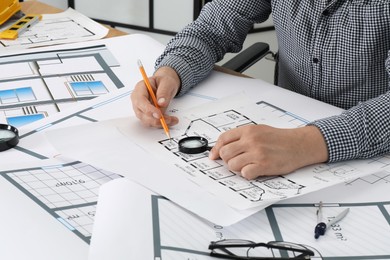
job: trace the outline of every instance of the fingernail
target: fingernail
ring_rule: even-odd
[[[165,98],[161,98],[158,100],[158,104],[161,105],[165,103]]]
[[[160,119],[160,115],[158,113],[154,113],[152,114],[154,118],[159,119]]]
[[[209,159],[213,159],[213,150],[210,150],[209,153],[209,157],[208,155]]]

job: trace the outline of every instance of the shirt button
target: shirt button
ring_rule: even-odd
[[[313,58],[313,63],[318,63],[319,61],[319,59],[317,58]]]

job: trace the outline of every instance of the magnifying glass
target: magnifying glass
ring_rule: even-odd
[[[0,124],[0,152],[3,151],[7,150],[14,147],[18,144],[19,140],[19,134],[17,128],[14,127],[10,125],[4,124]]]
[[[183,153],[190,154],[195,154],[202,153],[206,151],[209,151],[213,148],[208,146],[208,141],[206,138],[198,136],[189,136],[191,137],[186,137],[180,140],[179,139],[178,145],[179,151]]]

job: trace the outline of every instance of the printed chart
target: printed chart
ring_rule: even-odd
[[[386,181],[371,183],[360,181],[349,183],[340,183],[338,189],[332,190],[323,190],[316,193],[322,200],[322,217],[316,216],[320,201],[310,195],[297,198],[272,205],[232,225],[219,225],[200,218],[176,204],[125,178],[121,178],[102,186],[97,209],[94,234],[91,244],[91,260],[102,260],[114,252],[122,259],[127,259],[135,255],[137,259],[174,260],[190,259],[195,260],[212,260],[208,247],[211,241],[217,241],[225,239],[242,240],[266,243],[270,241],[279,241],[304,245],[316,254],[310,259],[390,259],[390,250],[388,243],[390,236],[390,194],[386,192],[389,188],[390,183]],[[315,226],[321,221],[325,223],[336,218],[342,211],[349,210],[345,217],[333,224],[329,224],[324,234],[316,239],[314,233]],[[265,249],[257,252],[253,255],[259,257],[294,256],[278,250],[270,250]],[[108,242],[118,237],[134,245],[130,248]],[[110,223],[120,220],[124,220],[131,217],[134,221],[121,226]],[[364,199],[353,194],[363,194]],[[352,197],[348,197],[345,193],[351,193]],[[131,199],[129,194],[136,194]],[[246,250],[240,254],[246,255]]]
[[[318,205],[312,204],[275,204],[239,223],[228,227],[224,227],[201,221],[192,215],[185,212],[165,199],[157,196],[152,196],[154,259],[214,259],[209,257],[207,247],[210,242],[225,239],[243,239],[257,242],[284,241],[306,245],[317,254],[311,259],[333,259],[337,258],[348,259],[390,259],[390,251],[388,244],[390,237],[390,228],[389,201],[372,203],[325,204],[323,211],[327,221],[333,218],[344,209],[349,208],[351,212],[341,221],[333,225],[326,231],[325,235],[316,240],[313,233],[316,222],[315,213]],[[280,255],[279,250],[269,250],[269,257]],[[191,227],[196,225],[198,228],[196,232]],[[367,221],[372,224],[366,226]]]
[[[236,173],[229,170],[222,160],[209,160],[208,151],[198,154],[184,154],[178,150],[178,143],[182,138],[190,136],[201,136],[208,140],[209,146],[213,145],[221,133],[240,126],[264,124],[284,128],[293,128],[303,126],[308,122],[300,117],[264,101],[260,101],[255,104],[245,103],[237,97],[236,101],[228,100],[223,104],[223,100],[217,101],[214,111],[203,107],[197,111],[187,112],[184,116],[187,120],[176,128],[171,130],[172,139],[155,139],[159,145],[154,144],[149,137],[149,141],[139,135],[133,140],[151,151],[158,157],[164,156],[164,161],[172,164],[191,179],[212,193],[218,196],[235,208],[242,209],[263,205],[304,194],[328,186],[332,183],[338,183],[364,175],[364,171],[371,173],[386,168],[390,163],[390,155],[371,159],[351,162],[344,162],[329,164],[320,164],[304,168],[290,174],[282,176],[260,177],[254,180],[247,180]]]
[[[215,161],[209,160],[207,151],[199,154],[187,154],[179,152],[177,142],[185,137],[194,136],[202,136],[208,140],[209,146],[213,146],[220,134],[228,130],[241,126],[253,124],[258,124],[253,120],[236,110],[229,110],[220,113],[197,119],[190,121],[183,135],[173,138],[174,142],[167,140],[159,141],[163,146],[183,161],[187,163],[186,171],[199,171],[204,175],[217,182],[248,200],[254,202],[270,199],[285,198],[289,193],[290,195],[299,194],[304,185],[297,183],[292,180],[282,176],[263,177],[252,181],[247,181],[242,177],[233,172],[228,170],[221,160]],[[261,115],[261,120],[268,121],[272,118],[276,118],[289,124],[296,127],[303,126],[305,121],[265,102],[259,102],[257,105]]]
[[[61,223],[87,243],[89,243],[92,232],[92,227],[95,213],[99,187],[103,184],[120,176],[80,162],[71,162],[63,164],[53,161],[52,163],[43,161],[46,166],[40,167],[24,168],[4,171],[0,171],[0,176],[7,180]]]
[[[17,48],[22,49],[36,47],[73,42],[90,40],[103,38],[107,34],[108,29],[80,13],[70,8],[62,13],[50,14],[44,14],[39,22],[30,27],[25,31],[15,40],[8,40],[0,39],[0,49],[15,49]],[[17,21],[13,20],[5,24],[0,27],[0,31],[7,28]]]
[[[122,83],[117,77],[112,70],[113,67],[119,67],[119,64],[109,51],[104,45],[74,49],[66,49],[44,52],[38,52],[21,55],[8,55],[0,56],[0,122],[6,122],[16,127],[20,127],[61,111],[77,102],[88,100],[106,94],[123,87]]]

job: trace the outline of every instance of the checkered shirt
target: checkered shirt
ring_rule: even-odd
[[[181,79],[181,89],[179,96],[207,77],[212,70],[215,62],[220,61],[226,52],[239,52],[246,36],[253,24],[264,22],[272,14],[278,41],[279,63],[279,73],[278,84],[282,87],[342,108],[346,110],[340,115],[315,121],[310,123],[317,126],[325,137],[329,153],[329,162],[370,157],[390,153],[390,93],[389,89],[390,57],[390,0],[215,0],[204,7],[198,19],[186,27],[169,42],[164,52],[156,61],[156,69],[162,66],[169,66],[177,71]]]

